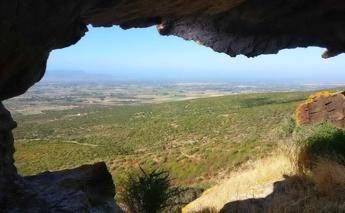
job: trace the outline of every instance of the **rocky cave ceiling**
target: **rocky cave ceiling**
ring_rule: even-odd
[[[31,86],[42,78],[45,71],[47,59],[51,50],[69,46],[77,42],[86,33],[88,24],[98,27],[110,27],[114,25],[119,25],[124,29],[157,25],[158,31],[163,35],[175,35],[188,40],[193,40],[218,52],[223,52],[232,57],[241,54],[252,57],[262,54],[273,54],[282,49],[299,47],[318,46],[327,49],[324,54],[325,58],[335,56],[345,51],[345,1],[335,0],[158,0],[37,0],[0,0],[0,101],[23,93]]]

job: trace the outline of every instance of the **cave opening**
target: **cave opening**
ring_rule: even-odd
[[[48,61],[47,72],[43,80],[31,89],[24,95],[4,103],[12,112],[19,125],[14,132],[16,143],[16,164],[20,175],[32,175],[48,170],[52,171],[75,167],[79,165],[100,161],[106,161],[114,175],[117,167],[113,165],[119,160],[111,157],[135,153],[138,147],[133,148],[119,142],[127,139],[131,145],[142,135],[137,134],[131,142],[131,137],[134,133],[130,131],[123,135],[113,132],[121,132],[120,123],[112,124],[108,121],[101,123],[105,113],[110,113],[109,107],[117,107],[123,110],[125,104],[134,112],[126,114],[124,118],[112,114],[112,119],[126,120],[135,123],[132,118],[137,116],[133,105],[162,103],[172,101],[180,101],[198,98],[234,94],[238,92],[263,92],[268,89],[279,91],[313,90],[322,88],[342,86],[343,78],[342,73],[343,56],[327,60],[320,59],[319,55],[323,50],[319,48],[284,50],[277,55],[270,55],[249,59],[243,56],[232,58],[224,54],[220,54],[193,42],[186,42],[179,38],[159,36],[154,27],[143,29],[134,29],[125,31],[119,28],[93,28],[89,25],[89,32],[80,42],[73,46],[52,52]],[[210,91],[204,95],[194,91],[196,87]],[[168,131],[172,139],[162,138],[173,142],[175,131]],[[125,163],[129,169],[135,160],[130,159]],[[110,143],[116,151],[103,155],[108,149],[112,149]],[[97,112],[97,106],[101,106],[101,112]],[[174,125],[163,124],[173,129]],[[88,132],[102,132],[93,135]],[[304,64],[299,62],[303,56]],[[157,130],[150,129],[155,135]],[[136,132],[142,131],[137,127]],[[70,150],[66,155],[65,150]],[[239,88],[244,87],[243,91]]]

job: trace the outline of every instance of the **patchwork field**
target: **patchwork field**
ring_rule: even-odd
[[[251,159],[256,159],[269,153],[277,144],[275,136],[281,123],[289,121],[297,104],[308,96],[308,92],[294,92],[290,93],[269,93],[236,95],[157,104],[149,104],[126,106],[102,106],[96,105],[67,109],[45,111],[39,114],[25,114],[15,113],[14,116],[20,126],[14,131],[16,142],[16,165],[20,174],[29,175],[48,170],[57,170],[74,167],[83,164],[105,160],[116,182],[120,184],[127,172],[136,169],[140,165],[145,168],[164,168],[169,170],[175,182],[181,185],[207,187],[211,185],[217,180],[230,173],[232,169]]]

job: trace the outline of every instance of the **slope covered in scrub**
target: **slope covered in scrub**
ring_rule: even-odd
[[[345,211],[345,148],[345,131],[337,128],[328,123],[323,123],[313,126],[297,127],[288,137],[284,138],[284,142],[280,145],[279,149],[269,156],[250,163],[246,166],[234,172],[226,179],[217,185],[204,192],[201,197],[187,205],[182,211],[186,213],[205,212],[301,212],[341,212]]]

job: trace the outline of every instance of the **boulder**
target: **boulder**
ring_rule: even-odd
[[[319,92],[309,97],[307,101],[299,106],[296,111],[296,120],[299,125],[313,124],[327,121],[332,123],[341,128],[345,128],[345,92],[339,93],[323,92]]]

